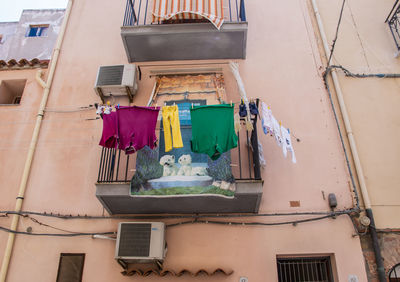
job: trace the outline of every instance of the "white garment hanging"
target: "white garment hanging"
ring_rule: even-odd
[[[272,121],[272,112],[267,105],[263,102],[261,103],[262,111],[261,115],[262,119],[262,126],[264,134],[272,133],[273,124]]]
[[[257,142],[258,140],[258,144],[259,160],[260,166],[263,168],[265,168],[266,164],[266,161],[264,157],[262,144],[261,143],[258,139]]]
[[[278,145],[278,146],[282,146],[283,141],[281,133],[281,129],[280,125],[273,115],[271,113],[272,123],[272,131],[275,137],[276,141]]]
[[[295,155],[293,146],[292,145],[290,133],[289,129],[284,128],[286,127],[281,126],[281,132],[283,140],[282,148],[285,159],[287,155],[288,150],[292,155],[292,162],[295,163],[297,162]]]

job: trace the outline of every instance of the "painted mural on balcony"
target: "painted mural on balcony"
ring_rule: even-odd
[[[206,154],[193,153],[191,149],[192,131],[192,126],[190,117],[190,108],[192,104],[200,105],[205,104],[205,100],[189,101],[181,100],[183,101],[170,101],[169,104],[176,104],[179,109],[180,132],[182,143],[176,142],[173,129],[171,134],[165,134],[164,130],[170,130],[170,128],[165,128],[165,122],[161,122],[160,129],[160,143],[158,149],[152,150],[147,147],[138,152],[136,162],[136,172],[131,181],[131,194],[136,196],[140,195],[145,196],[157,196],[195,194],[215,194],[223,196],[233,196],[235,187],[233,175],[231,169],[231,160],[229,151],[222,154],[212,159]]]

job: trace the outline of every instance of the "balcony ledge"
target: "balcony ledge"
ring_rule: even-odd
[[[111,215],[118,214],[164,214],[162,213],[177,214],[208,213],[257,213],[258,211],[262,195],[263,180],[238,180],[236,183],[236,191],[233,198],[217,195],[184,195],[162,196],[130,196],[130,183],[120,182],[122,183],[96,183],[96,196],[105,208]]]
[[[222,25],[221,30],[217,30],[211,23],[167,24],[142,25],[132,26],[125,26],[121,27],[121,36],[129,62],[161,61],[184,60],[228,59],[245,59],[246,55],[247,28],[248,22],[227,22]]]

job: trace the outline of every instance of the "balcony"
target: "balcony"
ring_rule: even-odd
[[[392,9],[386,19],[385,22],[387,22],[389,26],[389,28],[392,34],[394,41],[399,52],[400,52],[400,5],[398,5],[398,1],[396,1]]]
[[[204,19],[188,20],[170,20],[154,22],[152,10],[155,5],[155,1],[171,1],[169,0],[127,0],[123,24],[121,28],[121,35],[129,63],[131,62],[186,60],[225,59],[244,59],[246,55],[247,25],[245,11],[244,0],[220,0],[223,6],[223,14],[224,22],[219,30],[210,22]]]
[[[158,214],[167,213],[178,214],[182,213],[186,214],[191,213],[257,213],[262,195],[262,188],[263,182],[261,178],[258,150],[256,123],[258,119],[254,118],[252,119],[254,130],[249,134],[243,126],[239,134],[238,147],[230,152],[232,173],[235,179],[235,183],[236,189],[232,197],[224,197],[220,195],[203,194],[174,195],[145,197],[132,195],[131,190],[131,180],[135,172],[135,161],[136,155],[127,155],[119,150],[103,148],[101,154],[97,183],[96,184],[96,196],[107,211],[111,214]]]

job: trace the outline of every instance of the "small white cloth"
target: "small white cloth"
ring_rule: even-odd
[[[272,113],[268,106],[263,102],[261,104],[262,110],[261,114],[262,120],[262,127],[265,134],[272,133],[272,126],[273,128],[272,121]]]
[[[263,168],[265,168],[266,164],[266,161],[264,157],[263,148],[261,143],[258,139],[257,142],[258,140],[258,144],[259,160],[260,166]]]
[[[294,149],[292,145],[290,133],[289,129],[284,128],[286,127],[281,126],[281,131],[283,142],[282,147],[283,153],[286,159],[287,153],[288,151],[291,152],[292,156],[292,163],[296,163],[297,161],[295,156]]]
[[[277,141],[278,146],[282,146],[283,140],[281,134],[281,127],[279,123],[271,113],[272,119],[272,131],[275,137],[276,143]]]

